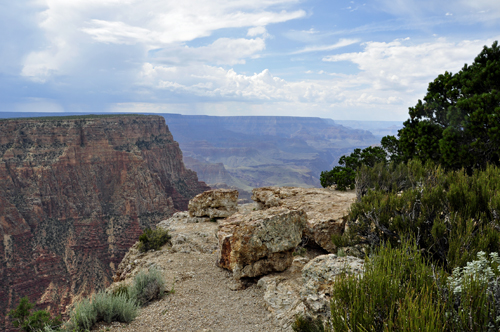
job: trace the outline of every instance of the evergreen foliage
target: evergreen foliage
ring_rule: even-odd
[[[394,161],[406,161],[415,158],[425,161],[431,160],[450,169],[466,168],[469,172],[476,168],[485,168],[488,163],[500,166],[500,48],[496,40],[491,47],[485,46],[481,52],[470,66],[466,65],[456,74],[445,72],[429,84],[426,96],[413,107],[409,109],[410,118],[404,123],[404,127],[398,132],[398,139],[392,136],[388,136],[383,139],[382,144],[386,149],[395,154]]]
[[[385,163],[387,159],[387,153],[382,147],[368,147],[362,150],[360,149],[356,149],[348,156],[342,156],[339,160],[339,164],[343,166],[336,166],[330,171],[323,171],[320,175],[320,182],[323,187],[327,187],[335,184],[337,190],[355,189],[355,184],[356,170],[363,165],[366,165],[372,167],[377,163]]]
[[[463,170],[446,172],[440,167],[428,162],[425,166],[417,160],[409,163],[389,166],[377,165],[372,168],[362,167],[358,175],[358,182],[364,190],[360,195],[360,200],[353,204],[347,222],[349,226],[348,231],[339,238],[333,239],[340,246],[359,244],[366,244],[376,246],[383,242],[389,242],[396,246],[406,236],[414,237],[419,248],[425,251],[429,258],[451,270],[464,265],[475,257],[479,251],[494,252],[500,250],[500,172],[500,168],[488,165],[484,171],[476,170],[470,176]]]
[[[474,169],[484,169],[487,164],[500,165],[500,47],[496,40],[491,47],[484,46],[482,51],[470,66],[466,65],[456,74],[445,72],[429,84],[426,96],[413,107],[409,108],[409,118],[398,133],[398,137],[386,136],[381,139],[381,147],[369,147],[363,150],[357,149],[348,156],[344,156],[339,159],[339,164],[330,171],[321,171],[320,180],[322,187],[336,185],[338,190],[354,189],[356,172],[362,165],[373,168],[375,164],[390,162],[397,164],[402,162],[406,163],[415,158],[425,163],[431,161],[447,169],[456,170],[465,168],[470,175]]]
[[[30,311],[34,308],[34,304],[30,303],[28,297],[26,296],[22,298],[21,297],[20,302],[16,308],[10,311],[8,315],[14,320],[12,322],[14,327],[19,328],[27,332],[33,332],[42,330],[46,326],[53,328],[60,326],[62,322],[60,316],[53,318],[51,316],[47,311],[43,310],[39,310],[32,312]]]
[[[158,250],[171,239],[171,237],[168,232],[168,230],[159,227],[153,230],[147,227],[143,232],[143,233],[139,238],[139,242],[138,251],[145,252],[151,250]]]

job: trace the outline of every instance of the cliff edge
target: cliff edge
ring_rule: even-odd
[[[0,233],[2,237],[0,244],[0,329],[6,329],[5,317],[9,310],[16,306],[20,298],[27,295],[41,307],[56,313],[62,312],[73,300],[110,284],[113,273],[127,251],[136,241],[143,229],[169,217],[176,211],[186,210],[189,199],[210,188],[203,182],[199,182],[196,173],[184,167],[178,143],[174,140],[162,116],[92,116],[0,120]]]

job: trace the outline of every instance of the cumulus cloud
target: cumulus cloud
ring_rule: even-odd
[[[372,42],[363,44],[364,50],[360,52],[333,55],[324,58],[324,62],[335,62],[346,61],[354,63],[358,66],[359,72],[355,74],[343,74],[327,73],[322,70],[316,73],[323,74],[320,79],[304,79],[296,81],[286,80],[274,75],[267,69],[252,75],[245,75],[229,69],[201,64],[193,64],[189,66],[168,66],[149,63],[144,64],[139,79],[141,85],[150,89],[169,92],[185,96],[197,96],[207,101],[228,102],[265,102],[274,105],[288,105],[291,109],[301,109],[307,104],[314,108],[316,114],[330,109],[345,112],[354,108],[361,113],[381,109],[401,119],[407,116],[407,107],[415,104],[418,98],[423,98],[428,82],[446,70],[456,72],[466,63],[470,63],[486,43],[491,45],[492,40],[479,40],[454,43],[441,38],[432,43],[411,44],[407,38],[386,43]]]
[[[251,28],[252,37],[265,33],[265,25],[282,22],[302,17],[306,14],[303,10],[272,10],[276,6],[285,6],[294,4],[297,0],[217,0],[213,1],[193,0],[178,1],[174,0],[90,0],[86,1],[80,0],[69,1],[63,0],[39,0],[46,8],[39,14],[39,26],[44,32],[47,43],[44,49],[34,51],[27,55],[23,63],[22,75],[38,82],[44,82],[56,74],[62,75],[70,73],[64,69],[74,68],[82,54],[81,50],[100,50],[107,45],[126,45],[135,46],[145,52],[152,49],[167,48],[173,44],[181,44],[202,37],[210,36],[216,30],[227,28]],[[231,53],[235,47],[241,46],[244,50],[235,57],[227,56],[215,63],[242,64],[241,56],[253,55],[255,51],[264,49],[262,37],[246,40],[240,39],[220,38],[219,40],[203,49],[215,56],[220,49]],[[184,54],[196,58],[199,52],[191,50],[180,50]],[[124,55],[118,61],[131,61]]]
[[[376,89],[395,89],[412,90],[425,84],[446,70],[456,72],[466,63],[470,63],[481,50],[484,45],[491,45],[493,40],[482,40],[464,41],[457,43],[447,41],[442,38],[433,43],[412,44],[407,40],[397,40],[388,43],[378,42],[369,42],[364,44],[365,48],[363,52],[341,54],[324,57],[322,61],[331,62],[348,61],[356,64],[361,71],[357,78],[365,82],[370,82]]]

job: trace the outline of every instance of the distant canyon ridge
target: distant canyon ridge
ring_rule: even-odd
[[[321,171],[329,170],[336,165],[341,156],[351,152],[356,148],[363,148],[380,143],[381,136],[390,134],[394,136],[403,124],[395,121],[336,121],[314,117],[250,116],[205,116],[170,114],[162,114],[174,136],[181,146],[186,167],[196,171],[200,179],[213,188],[234,188],[240,190],[240,197],[249,201],[251,188],[272,186],[320,187],[319,179]]]
[[[196,173],[184,167],[181,151],[161,116],[87,116],[53,118],[0,120],[0,231],[2,238],[0,245],[0,330],[9,330],[5,318],[8,312],[18,304],[20,298],[27,295],[34,302],[53,313],[60,313],[74,300],[109,285],[113,273],[127,251],[137,240],[143,229],[170,217],[174,212],[186,210],[189,199],[210,188],[203,182],[198,181]]]

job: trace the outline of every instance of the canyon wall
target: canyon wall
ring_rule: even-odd
[[[209,189],[204,182],[199,182],[196,173],[184,167],[178,143],[174,140],[162,116],[95,116],[0,120],[0,330],[9,330],[5,317],[9,310],[16,306],[20,298],[26,295],[40,307],[60,314],[73,300],[109,285],[114,271],[131,245],[135,243],[143,229],[169,217],[176,211],[186,210],[188,201],[197,194]]]

